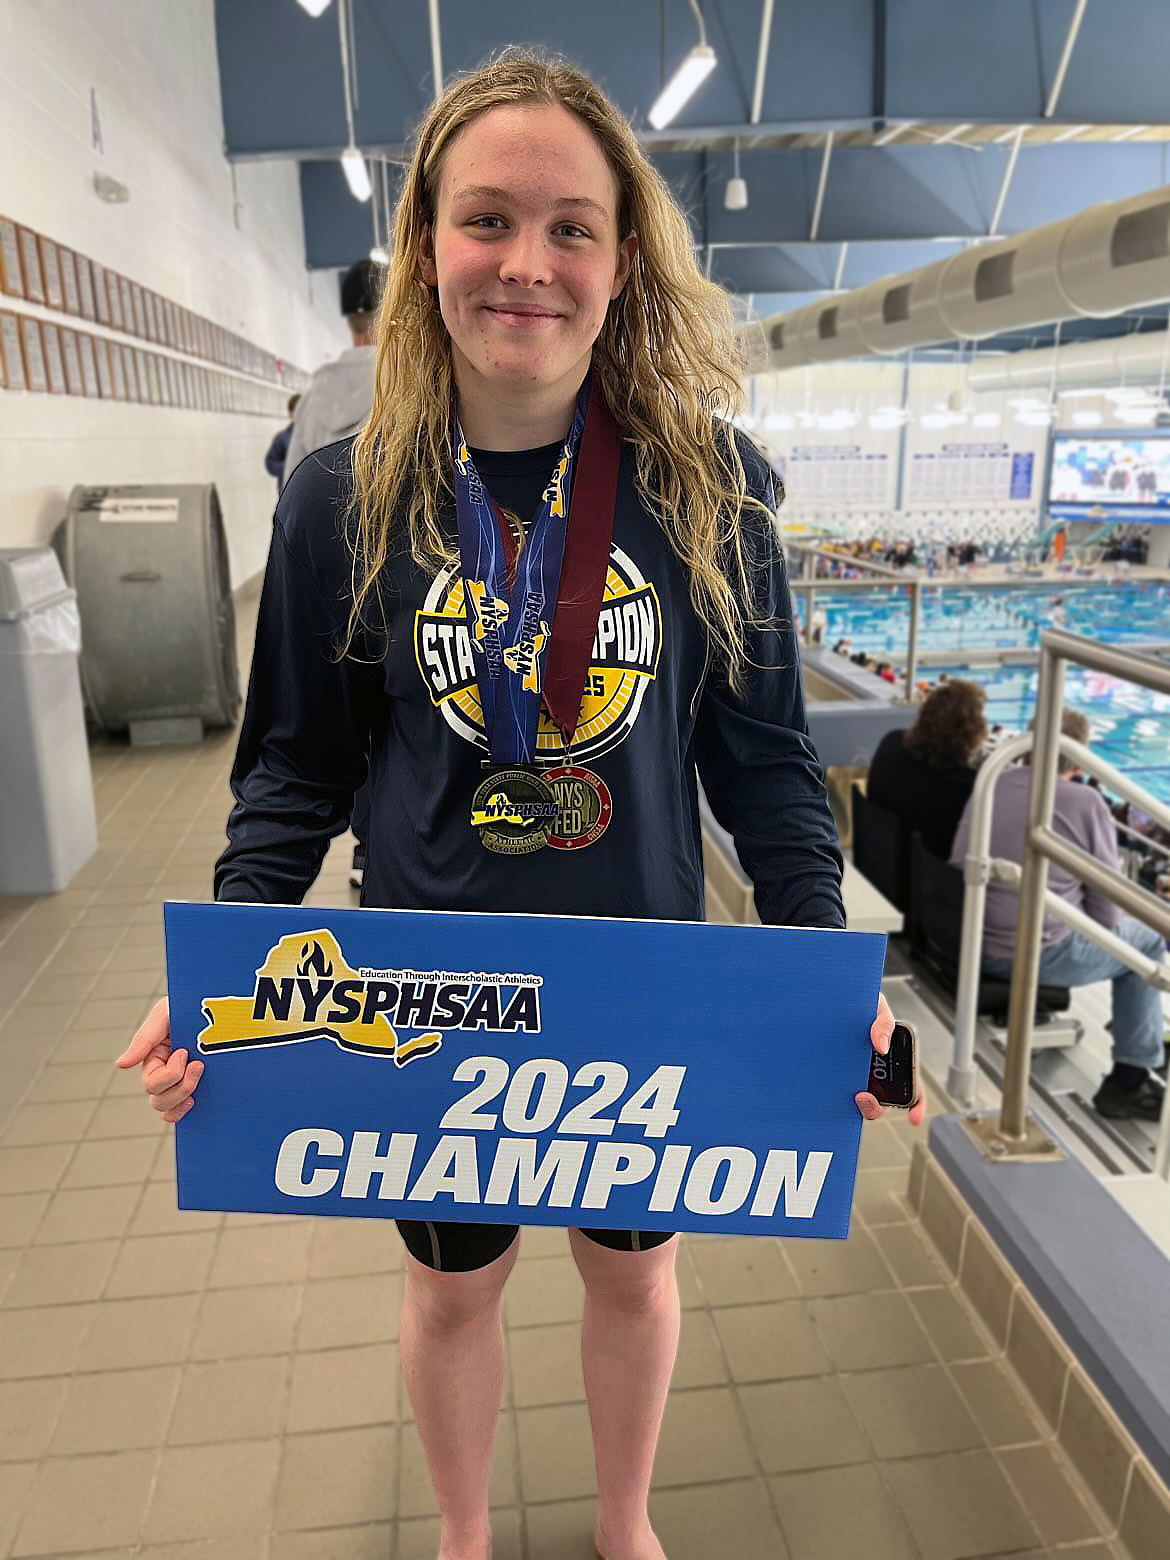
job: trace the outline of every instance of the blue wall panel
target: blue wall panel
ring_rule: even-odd
[[[339,161],[331,159],[302,163],[300,168],[301,190],[305,227],[306,260],[309,268],[345,268],[367,256],[374,242],[371,203],[357,202],[350,193]]]

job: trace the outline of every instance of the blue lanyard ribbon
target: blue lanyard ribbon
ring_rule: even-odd
[[[497,509],[475,469],[456,414],[454,429],[456,519],[465,597],[465,618],[471,641],[486,735],[492,763],[529,765],[534,762],[541,699],[560,582],[568,517],[570,478],[585,419],[591,381],[587,378],[578,395],[572,424],[518,559],[514,580],[509,587],[508,564]]]

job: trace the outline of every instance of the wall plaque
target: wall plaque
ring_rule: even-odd
[[[59,245],[59,259],[66,311],[76,317],[82,312],[75,253],[71,250]]]
[[[0,216],[0,289],[11,296],[24,297],[25,293],[16,224]]]
[[[24,296],[34,303],[46,304],[45,285],[36,233],[26,228],[18,227],[18,233],[25,291]]]

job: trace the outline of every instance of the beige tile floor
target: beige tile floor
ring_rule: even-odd
[[[219,733],[197,748],[137,751],[109,742],[92,750],[101,848],[64,894],[0,904],[0,1556],[96,1556],[168,1560],[435,1560],[435,1508],[395,1361],[402,1255],[393,1227],[379,1222],[190,1214],[175,1211],[172,1139],[111,1060],[164,982],[159,904],[165,897],[204,897],[223,835],[234,733]],[[1084,1560],[1119,1556],[1032,1409],[1009,1379],[906,1208],[910,1130],[887,1123],[866,1129],[852,1234],[847,1244],[691,1238],[679,1252],[684,1337],[657,1465],[652,1512],[670,1560],[962,1560],[1074,1554]],[[493,1480],[497,1560],[590,1560],[593,1476],[576,1343],[582,1293],[562,1232],[529,1230],[505,1301],[509,1367]],[[347,846],[338,842],[313,892],[314,902],[349,904]]]

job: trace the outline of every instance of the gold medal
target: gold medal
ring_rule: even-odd
[[[558,820],[558,802],[553,790],[536,771],[520,768],[504,768],[491,771],[476,789],[471,803],[470,822],[484,848],[499,854],[516,855],[528,854],[542,848],[548,843]]]

